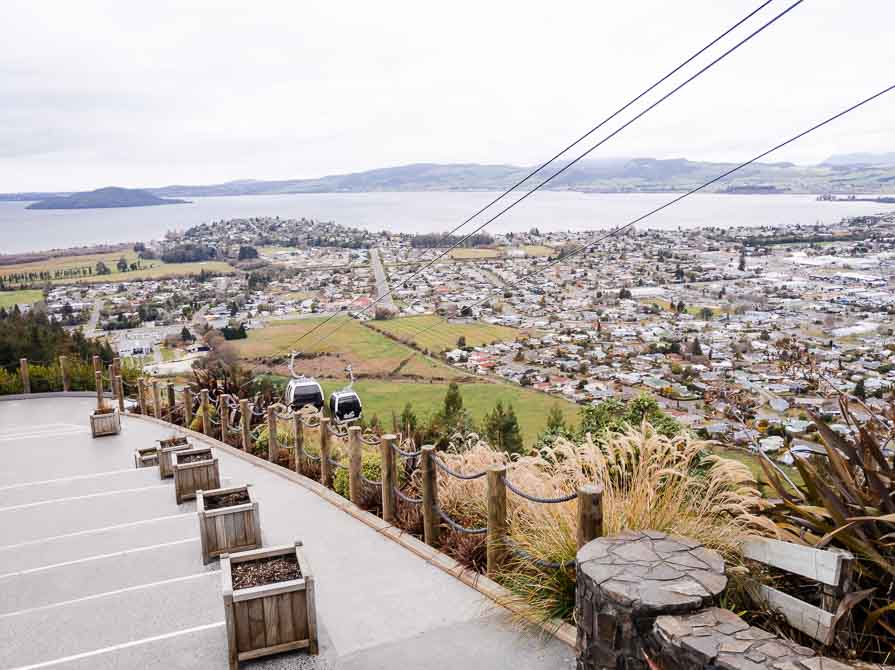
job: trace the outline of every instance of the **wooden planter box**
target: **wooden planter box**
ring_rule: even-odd
[[[186,437],[180,437],[163,440],[159,440],[159,470],[161,478],[168,478],[173,476],[173,470],[174,454],[180,451],[184,451],[193,448]]]
[[[180,504],[186,500],[194,499],[198,490],[211,490],[220,488],[219,461],[213,455],[211,448],[207,447],[178,451],[173,454],[175,461],[173,465],[173,471],[176,502]],[[193,460],[197,458],[202,460]]]
[[[136,449],[134,455],[135,468],[156,467],[159,462],[159,449],[155,447]]]
[[[121,430],[120,417],[116,408],[110,412],[101,414],[96,413],[90,414],[90,422],[92,437],[95,438],[102,436],[115,435],[119,434]]]
[[[311,654],[318,654],[314,579],[299,542],[294,545],[249,551],[221,557],[222,586],[228,641],[229,666],[231,670],[238,668],[239,662],[284,652],[305,649]],[[241,589],[233,589],[232,568],[241,563],[278,556],[294,554],[301,572],[301,578],[277,583]]]
[[[203,561],[207,563],[223,554],[247,551],[261,547],[261,533],[258,502],[252,499],[251,486],[245,486],[207,490],[197,490],[196,496]],[[207,509],[216,498],[244,491],[249,502],[229,506]]]

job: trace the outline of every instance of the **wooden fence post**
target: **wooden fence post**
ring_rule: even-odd
[[[138,402],[140,410],[141,415],[146,416],[147,414],[145,392],[145,384],[142,377],[137,380]]]
[[[161,397],[159,381],[157,379],[153,379],[151,383],[152,388],[153,410],[153,416],[158,419],[162,419]]]
[[[277,423],[276,408],[274,405],[270,405],[267,410],[268,436],[268,462],[276,462],[278,455],[277,430]]]
[[[102,371],[95,371],[95,385],[96,393],[97,409],[102,409],[104,406],[103,392],[102,377]]]
[[[580,548],[590,541],[603,535],[603,507],[602,503],[603,487],[598,485],[584,485],[578,490],[577,539],[577,546]]]
[[[211,433],[211,424],[208,398],[209,394],[208,389],[202,389],[200,392],[200,402],[202,414],[202,433],[210,437]]]
[[[506,511],[506,466],[502,465],[488,467],[487,474],[487,544],[486,555],[488,576],[494,578],[505,557],[506,551],[507,520]]]
[[[117,392],[116,388],[115,379],[120,373],[120,357],[114,357],[110,368],[110,372],[109,376],[111,391],[113,396],[117,396]]]
[[[293,413],[293,425],[295,437],[295,472],[300,475],[303,474],[304,446],[305,435],[304,434],[304,425],[298,412]]]
[[[437,544],[439,532],[439,517],[436,509],[437,505],[437,470],[434,462],[435,454],[435,449],[433,445],[427,445],[422,447],[421,471],[422,475],[422,510],[424,529],[424,539],[426,543],[433,547]]]
[[[239,403],[241,416],[242,440],[242,449],[247,452],[251,452],[251,427],[250,429],[251,417],[248,399],[240,399]]]
[[[94,371],[95,372],[99,371],[100,373],[102,370],[102,363],[101,359],[99,355],[93,355],[92,359]]]
[[[396,482],[395,455],[393,447],[397,437],[393,434],[385,434],[380,441],[381,462],[382,508],[383,520],[392,525],[395,521],[396,504],[395,493]]]
[[[183,389],[183,392],[184,418],[184,427],[190,429],[193,419],[192,403],[193,403],[191,390],[188,386]]]
[[[119,412],[123,414],[125,411],[125,404],[124,389],[123,380],[120,374],[115,377],[115,384],[117,391],[117,395]]]
[[[330,418],[324,417],[320,421],[320,458],[321,468],[320,481],[327,488],[331,487],[332,478],[330,460]]]
[[[168,421],[171,423],[175,423],[174,413],[176,402],[176,397],[174,384],[169,382],[166,387],[167,389],[168,417]]]
[[[349,484],[349,498],[355,505],[360,505],[363,484],[361,479],[362,471],[362,443],[361,428],[358,426],[351,426],[348,430],[349,462],[348,466]]]
[[[60,373],[62,378],[63,390],[65,392],[70,392],[70,381],[67,366],[67,357],[62,354],[59,358]]]
[[[230,395],[222,393],[219,398],[219,415],[221,423],[221,441],[229,445],[230,421],[230,410],[229,403]]]
[[[20,358],[20,372],[23,390],[23,393],[30,394],[31,392],[30,378],[28,362],[27,358]]]

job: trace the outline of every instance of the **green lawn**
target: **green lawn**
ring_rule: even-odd
[[[492,409],[499,399],[504,405],[512,404],[517,415],[526,445],[531,446],[545,426],[549,411],[555,405],[562,409],[569,425],[577,426],[578,416],[578,407],[572,403],[537,392],[506,384],[462,383],[460,387],[465,407],[477,423]],[[448,385],[443,383],[406,383],[393,381],[363,380],[353,385],[363,401],[365,418],[370,419],[375,413],[386,428],[390,428],[392,412],[400,415],[407,402],[411,403],[419,419],[428,417],[442,407]],[[334,381],[321,381],[327,394],[344,386],[344,382]]]
[[[257,359],[272,356],[288,356],[292,348],[307,354],[321,353],[330,355],[301,361],[302,369],[318,374],[342,376],[344,368],[350,362],[356,374],[375,375],[388,375],[399,369],[404,374],[448,379],[462,376],[455,369],[428,359],[412,349],[344,315],[340,315],[300,341],[300,337],[325,320],[320,318],[267,322],[264,328],[250,331],[246,340],[232,341],[242,358]]]
[[[6,291],[0,292],[0,307],[5,308],[9,308],[17,304],[32,304],[44,300],[43,292],[39,290],[18,290],[16,291]]]
[[[404,340],[414,342],[418,346],[433,353],[440,353],[457,347],[459,337],[465,337],[467,346],[478,346],[496,341],[513,341],[520,332],[512,328],[473,321],[468,323],[454,323],[437,316],[426,315],[406,317],[384,321],[368,321],[369,327],[383,331]]]

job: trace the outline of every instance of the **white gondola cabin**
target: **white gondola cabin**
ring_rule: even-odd
[[[362,419],[362,403],[360,397],[352,388],[354,382],[353,373],[350,365],[345,368],[349,375],[349,383],[344,389],[332,392],[329,399],[329,406],[332,419],[339,424],[351,423]]]
[[[294,362],[297,352],[293,352],[290,362],[290,370],[293,376],[288,383],[285,393],[285,403],[294,410],[298,410],[312,404],[318,411],[324,407],[324,394],[321,385],[313,378],[297,374],[294,369]]]

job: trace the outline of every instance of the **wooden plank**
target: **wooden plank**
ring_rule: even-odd
[[[235,601],[245,601],[298,590],[303,590],[305,587],[305,579],[301,578],[277,583],[234,590],[233,597]]]
[[[834,552],[772,539],[755,539],[743,543],[742,548],[744,557],[829,585],[838,586],[842,578],[844,562],[853,559],[851,554]]]
[[[252,509],[252,503],[245,503],[237,505],[204,511],[204,514],[209,517],[212,517],[250,510]],[[207,497],[210,492],[204,489],[204,493]]]
[[[265,656],[303,649],[309,647],[308,639],[279,645],[275,647],[255,650],[239,654],[239,660],[244,661],[251,660]]]
[[[250,649],[256,650],[266,648],[266,634],[264,616],[264,609],[262,599],[255,598],[247,601],[249,617],[249,625]]]
[[[251,644],[249,620],[249,604],[245,602],[234,602],[236,629],[237,647],[240,652],[251,650]]]
[[[771,609],[780,612],[793,627],[819,641],[826,643],[834,624],[834,614],[800,600],[771,587],[753,581],[747,587],[755,599],[765,603]]]
[[[280,639],[279,612],[277,596],[269,596],[261,599],[263,606],[265,626],[265,638],[267,647],[274,647],[282,643],[290,641]]]
[[[241,552],[240,554],[231,556],[231,560],[234,564],[237,563],[259,559],[280,556],[294,553],[294,545],[279,545],[281,546],[271,547],[245,552]]]
[[[303,592],[295,592],[289,595],[289,602],[292,613],[293,623],[295,635],[298,639],[305,639],[309,638],[307,611],[307,591]]]
[[[297,640],[295,631],[291,605],[294,594],[283,594],[274,597],[276,602],[279,614],[280,638],[283,643],[293,642]]]

